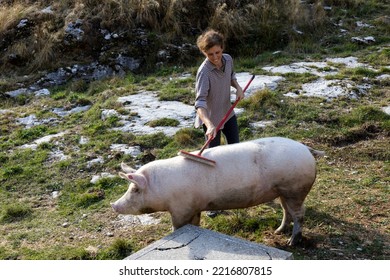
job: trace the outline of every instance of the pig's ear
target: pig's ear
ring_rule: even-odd
[[[137,171],[134,169],[122,162],[121,165],[122,170],[126,173],[133,173]]]
[[[122,172],[118,172],[118,175],[122,178],[128,180],[129,180],[126,174]]]
[[[119,172],[119,176],[135,184],[141,189],[145,189],[147,185],[146,178],[141,174],[137,174],[133,173],[125,174],[121,172]]]

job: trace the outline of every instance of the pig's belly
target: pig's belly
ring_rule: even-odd
[[[244,208],[253,206],[270,201],[278,197],[277,192],[271,189],[263,190],[253,187],[254,188],[236,189],[229,189],[220,194],[216,197],[209,199],[205,205],[204,210],[222,210]]]

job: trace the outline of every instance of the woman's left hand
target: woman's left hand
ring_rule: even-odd
[[[245,95],[241,87],[239,85],[236,89],[236,100],[240,100],[244,98],[245,96]]]

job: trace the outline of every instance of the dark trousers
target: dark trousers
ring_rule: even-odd
[[[237,119],[235,115],[234,115],[225,123],[224,128],[218,131],[216,136],[210,143],[208,147],[210,148],[212,147],[219,146],[221,142],[221,130],[225,136],[228,143],[228,144],[239,143],[239,133],[238,128]],[[204,132],[206,132],[207,128],[204,124],[203,127]]]

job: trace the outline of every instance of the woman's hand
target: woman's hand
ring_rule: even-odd
[[[207,128],[206,135],[210,140],[210,137],[215,138],[217,133],[216,128],[209,118],[207,110],[205,108],[199,107],[197,110],[197,112],[199,116],[202,121],[206,126]]]
[[[236,100],[240,100],[244,98],[245,96],[245,95],[242,88],[239,86],[236,88]]]
[[[206,136],[207,136],[209,140],[210,138],[213,139],[215,138],[217,133],[216,128],[212,123],[211,125],[207,126]]]
[[[232,80],[231,82],[231,86],[233,86],[236,90],[236,101],[239,100],[243,99],[245,96],[243,90],[239,84],[238,84],[237,80]]]

